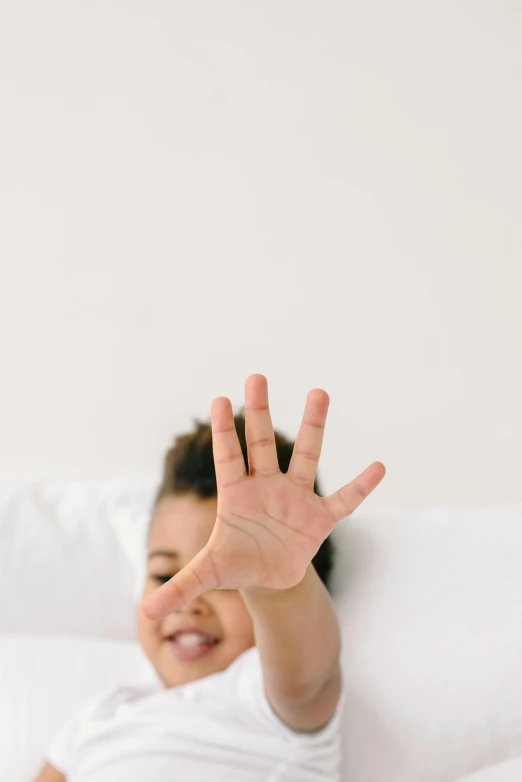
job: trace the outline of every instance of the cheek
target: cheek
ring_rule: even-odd
[[[147,650],[152,646],[156,645],[159,637],[159,623],[156,621],[148,619],[141,610],[141,600],[136,609],[136,621],[138,638],[143,647]],[[142,598],[142,600],[147,592],[145,588]]]
[[[223,625],[226,633],[229,638],[234,640],[241,648],[247,648],[254,644],[254,638],[253,623],[249,612],[240,596],[234,595],[233,597],[229,596],[226,598],[228,605],[224,604],[222,608]]]
[[[157,588],[149,577],[146,577],[142,592],[141,599],[142,600],[147,596],[153,592]]]

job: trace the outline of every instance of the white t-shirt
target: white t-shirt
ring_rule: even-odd
[[[255,646],[240,655],[226,670],[180,686],[166,689],[160,681],[147,685],[115,689],[89,702],[57,736],[47,752],[47,760],[66,776],[68,782],[246,782],[338,782],[340,778],[341,748],[340,728],[344,691],[334,716],[324,728],[313,733],[298,732],[285,725],[272,710],[264,691],[259,653]]]
[[[517,757],[492,766],[488,767],[459,780],[459,782],[520,782],[522,779],[522,757]]]

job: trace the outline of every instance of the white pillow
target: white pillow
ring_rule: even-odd
[[[420,512],[396,513],[361,510],[338,525],[336,538],[340,553],[334,583],[343,634],[343,664],[349,692],[345,720],[345,744],[347,779],[359,782],[450,782],[481,767],[501,762],[522,751],[522,505],[471,509],[436,508]]]
[[[0,782],[28,782],[33,779],[43,762],[44,753],[55,735],[83,704],[87,699],[119,683],[147,681],[156,678],[153,670],[137,643],[102,639],[60,636],[0,636]]]
[[[135,639],[134,613],[136,570],[144,551],[144,540],[156,483],[154,478],[83,482],[42,482],[24,486],[2,488],[0,495],[0,633],[71,633],[126,639]]]

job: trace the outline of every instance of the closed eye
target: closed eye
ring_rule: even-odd
[[[173,574],[164,575],[160,574],[150,574],[149,577],[150,579],[160,585],[161,585],[168,582],[173,576]]]

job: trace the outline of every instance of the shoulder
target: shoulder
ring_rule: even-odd
[[[334,714],[324,726],[314,731],[299,730],[284,722],[274,710],[265,692],[262,668],[259,651],[255,645],[239,656],[226,670],[226,674],[219,683],[223,688],[227,688],[229,693],[244,710],[249,713],[250,717],[259,721],[259,726],[271,733],[286,738],[291,737],[294,742],[309,744],[323,744],[336,743],[340,734],[346,696],[344,680],[341,675],[341,688]]]
[[[62,744],[65,740],[70,743],[79,736],[86,727],[99,719],[106,719],[114,715],[120,705],[131,703],[158,691],[160,688],[157,684],[137,685],[130,684],[107,688],[88,699],[78,708],[64,725],[55,740]]]
[[[45,756],[47,760],[61,772],[68,774],[73,770],[77,748],[90,733],[98,721],[114,717],[121,706],[137,701],[159,690],[160,684],[149,684],[145,685],[126,685],[108,688],[87,700],[69,719],[55,736],[48,748]]]

